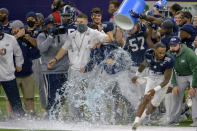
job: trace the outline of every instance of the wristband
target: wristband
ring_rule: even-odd
[[[135,75],[138,76],[142,73],[138,71],[137,71]]]
[[[161,86],[159,85],[154,88],[155,92],[159,91],[161,88]]]

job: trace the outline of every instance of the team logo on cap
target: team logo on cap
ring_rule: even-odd
[[[174,42],[178,39],[175,38],[171,38],[171,41]]]

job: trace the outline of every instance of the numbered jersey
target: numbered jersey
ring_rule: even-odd
[[[174,62],[174,57],[171,55],[167,53],[166,54],[163,59],[162,59],[158,61],[155,58],[155,54],[153,49],[148,49],[145,54],[145,59],[147,63],[150,70],[157,74],[164,74],[165,70],[168,69],[173,68],[174,64],[175,60]]]
[[[127,37],[126,42],[123,48],[125,50],[130,54],[131,58],[131,59],[135,64],[135,66],[139,66],[143,61],[144,59],[144,55],[146,51],[148,48],[148,46],[146,42],[146,38],[145,29],[142,30],[135,34],[133,34]]]
[[[66,33],[69,34],[75,31],[76,29],[77,31],[77,26],[74,24],[69,25],[65,26]]]

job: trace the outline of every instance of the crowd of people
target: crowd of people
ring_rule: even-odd
[[[0,29],[0,82],[6,94],[6,105],[9,119],[28,117],[32,119],[36,118],[35,103],[34,104],[35,90],[37,86],[39,90],[39,98],[42,110],[46,112],[45,119],[50,119],[51,111],[56,103],[57,92],[64,87],[65,83],[71,81],[77,77],[87,78],[88,74],[103,65],[103,69],[107,75],[106,80],[112,79],[118,83],[111,91],[112,99],[109,103],[114,113],[114,122],[124,119],[123,111],[125,107],[127,108],[128,120],[130,122],[134,121],[132,129],[136,129],[144,120],[148,115],[150,116],[155,110],[159,110],[159,114],[165,113],[165,120],[162,118],[162,125],[173,125],[186,120],[191,116],[193,120],[192,126],[197,126],[197,93],[196,95],[197,81],[197,16],[193,16],[189,11],[183,11],[181,6],[175,2],[169,9],[157,2],[152,9],[139,14],[131,9],[130,15],[138,20],[135,26],[130,30],[123,30],[115,24],[113,16],[121,4],[116,0],[109,1],[109,12],[112,16],[109,21],[102,21],[102,10],[98,7],[91,9],[91,21],[89,21],[88,16],[78,10],[73,3],[60,0],[54,0],[51,6],[53,13],[44,18],[43,14],[31,11],[26,14],[24,23],[20,20],[9,21],[9,11],[5,8],[0,8],[0,20],[1,24]],[[69,115],[65,117],[73,121],[77,116],[74,111],[76,107],[68,100]],[[122,79],[129,79],[128,88],[121,78],[115,79],[121,72],[126,72],[129,74]],[[131,110],[129,106],[133,103],[133,91],[137,99],[137,104]],[[22,91],[24,102],[24,109],[22,106],[19,91],[19,87]],[[65,101],[66,97],[61,97],[61,106],[65,109]],[[127,57],[126,52],[133,63],[125,63],[123,62]],[[192,102],[192,113],[186,102],[190,99]],[[136,110],[136,117],[132,116],[133,110]],[[68,92],[69,96],[75,95],[72,92]],[[186,90],[188,90],[188,95],[184,95]],[[61,110],[58,115],[63,115]],[[54,118],[58,119],[58,116]]]

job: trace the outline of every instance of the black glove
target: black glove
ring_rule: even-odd
[[[132,17],[136,18],[145,19],[146,17],[146,15],[142,14],[140,14],[132,10],[129,11],[129,12]]]

